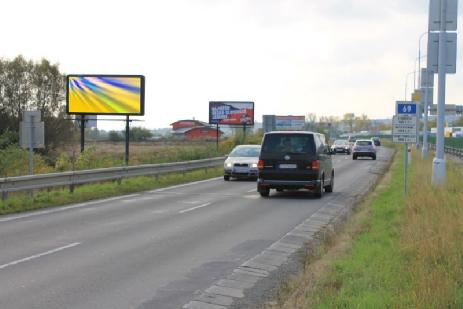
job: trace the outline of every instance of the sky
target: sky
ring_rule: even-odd
[[[306,115],[313,112],[320,116],[341,116],[346,113],[365,114],[374,119],[392,117],[396,100],[404,100],[406,80],[408,98],[413,88],[413,74],[406,74],[415,70],[419,37],[428,27],[428,0],[150,0],[91,0],[69,1],[47,0],[2,0],[0,57],[10,59],[20,54],[29,59],[38,60],[45,58],[59,65],[64,74],[141,74],[146,76],[145,117],[133,117],[143,121],[135,125],[150,128],[168,127],[170,123],[182,119],[208,120],[208,102],[213,100],[240,101],[255,101],[255,120],[261,123],[263,114],[289,115]],[[447,76],[447,104],[463,104],[463,77],[461,73],[462,54],[457,52],[457,74]],[[98,127],[105,129],[122,129],[124,125],[118,122],[99,122]],[[420,43],[426,55],[426,37]],[[459,17],[460,22],[462,9],[460,4]],[[459,40],[458,51],[463,49]]]

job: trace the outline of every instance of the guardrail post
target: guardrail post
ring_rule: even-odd
[[[159,174],[156,174],[155,177],[155,179],[158,183],[159,181]]]
[[[205,169],[205,173],[207,176],[208,172],[208,167],[206,167]]]
[[[2,191],[2,201],[6,201],[8,198],[8,192],[6,191]]]
[[[70,183],[69,190],[72,195],[73,194],[75,189],[75,186],[73,182],[71,185]]]

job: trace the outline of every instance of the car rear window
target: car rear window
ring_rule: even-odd
[[[256,147],[238,147],[240,148],[235,148],[229,155],[229,157],[259,157],[260,152],[260,148]]]
[[[343,140],[336,140],[334,143],[334,145],[347,145],[348,143],[347,141]]]
[[[309,134],[267,134],[263,142],[262,148],[262,152],[269,153],[294,154],[315,154],[315,144],[313,135]]]
[[[372,142],[370,141],[357,141],[357,145],[360,146],[367,146],[372,145]]]

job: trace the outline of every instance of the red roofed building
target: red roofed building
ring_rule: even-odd
[[[215,127],[211,127],[208,123],[196,120],[182,120],[172,123],[171,125],[173,129],[172,134],[175,136],[189,140],[193,140],[216,139],[217,137],[217,131]],[[219,133],[219,139],[221,135],[222,137],[223,132],[219,130],[218,135]]]

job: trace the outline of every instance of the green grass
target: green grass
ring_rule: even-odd
[[[330,264],[330,272],[317,283],[314,293],[306,297],[306,303],[315,308],[463,308],[463,171],[460,164],[447,160],[447,182],[444,186],[433,187],[431,183],[432,167],[432,158],[422,160],[419,152],[414,152],[409,177],[409,193],[406,197],[403,193],[403,154],[402,147],[397,147],[398,151],[395,157],[387,183],[380,188],[366,205],[369,209],[369,215],[359,223],[361,232],[354,237],[351,250]]]
[[[223,175],[223,167],[209,168],[207,175],[204,169],[182,173],[176,173],[160,175],[158,180],[154,177],[136,177],[123,179],[119,185],[117,182],[109,182],[85,185],[76,187],[74,193],[70,193],[68,188],[61,190],[44,191],[35,192],[34,198],[27,194],[12,194],[8,200],[4,201],[0,201],[0,215],[15,213],[76,203],[103,198],[127,194],[175,185],[194,181],[201,180]]]
[[[402,223],[404,207],[402,154],[400,151],[396,156],[391,169],[391,176],[388,185],[380,190],[377,196],[371,203],[371,216],[363,224],[362,232],[355,240],[350,254],[334,263],[331,274],[320,283],[319,292],[315,295],[316,303],[315,308],[382,308],[401,307],[409,301],[398,291],[409,284],[405,269],[406,258],[402,253],[399,245],[400,237],[400,227]]]

